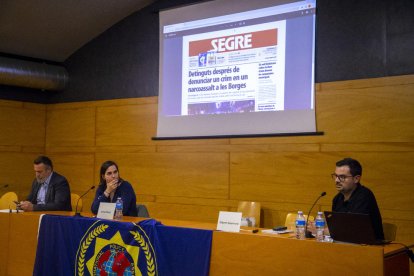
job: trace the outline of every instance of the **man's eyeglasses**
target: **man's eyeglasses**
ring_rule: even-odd
[[[338,175],[334,173],[332,173],[331,176],[334,181],[336,181],[337,177],[340,181],[341,182],[343,182],[347,179],[345,178],[352,177],[354,176],[350,175]]]

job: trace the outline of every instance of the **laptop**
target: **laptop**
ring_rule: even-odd
[[[335,212],[325,211],[324,213],[329,230],[331,238],[335,241],[362,244],[377,245],[390,243],[391,241],[380,240],[376,239],[374,229],[369,214],[349,213]]]

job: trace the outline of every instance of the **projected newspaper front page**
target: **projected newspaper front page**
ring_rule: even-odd
[[[284,110],[284,87],[285,47],[285,21],[280,21],[258,25],[236,28],[229,37],[228,31],[220,31],[209,33],[207,38],[205,34],[192,35],[183,37],[183,72],[182,81],[183,85],[182,110],[182,115],[214,114]]]
[[[157,138],[209,136],[245,135],[312,132],[316,130],[314,103],[314,65],[316,2],[312,0],[278,4],[276,0],[238,1],[234,0],[206,1],[204,3],[160,12],[160,83],[157,132]]]

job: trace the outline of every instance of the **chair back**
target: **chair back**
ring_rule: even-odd
[[[146,206],[142,204],[136,204],[137,210],[137,217],[141,217],[148,218],[150,217],[149,214],[148,210]]]
[[[75,193],[71,193],[71,201],[72,211],[77,212],[81,212],[82,210],[83,205],[82,200],[83,199],[79,199],[80,197],[79,195]],[[79,200],[78,206],[76,211],[76,206],[78,201]]]
[[[237,212],[241,212],[243,218],[254,217],[255,221],[255,225],[252,226],[254,227],[258,227],[260,226],[260,222],[261,206],[260,202],[240,201],[238,204]]]
[[[292,213],[294,212],[287,214],[285,222],[285,226],[286,226],[288,230],[295,231],[296,226],[295,224],[297,213]],[[309,217],[309,221],[313,221],[314,219],[314,217],[310,215]],[[307,219],[307,215],[304,215],[305,219]]]
[[[16,209],[16,204],[12,201],[17,201],[18,199],[17,194],[14,192],[6,192],[8,193],[3,194],[0,199],[0,209]]]
[[[397,229],[397,225],[390,223],[388,223],[384,222],[383,225],[384,236],[385,240],[394,241],[395,241],[396,237]]]

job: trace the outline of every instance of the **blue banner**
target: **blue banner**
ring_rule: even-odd
[[[166,226],[152,219],[142,221],[138,223],[119,222],[92,218],[44,215],[40,225],[36,258],[33,275],[74,275],[78,276],[91,275],[162,275],[197,276],[208,275],[209,270],[212,235],[212,230],[205,230]]]

